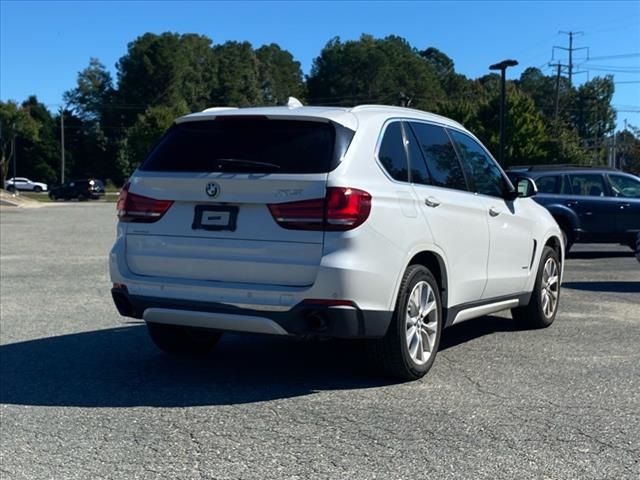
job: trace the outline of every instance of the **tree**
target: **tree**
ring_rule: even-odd
[[[369,35],[363,35],[359,40],[342,42],[337,37],[327,43],[318,57],[314,60],[311,73],[307,80],[308,93],[312,103],[317,104],[352,105],[362,103],[409,104],[418,108],[433,109],[444,94],[433,67],[421,57],[415,49],[411,47],[407,41],[397,36],[389,36],[383,39],[376,39]]]
[[[190,112],[184,102],[182,104],[175,107],[160,106],[150,107],[142,114],[138,118],[135,124],[129,129],[126,140],[127,152],[128,154],[126,160],[120,157],[119,161],[125,161],[127,169],[131,171],[139,166],[154,145],[171,125],[176,118]]]
[[[607,136],[615,130],[615,123],[616,113],[611,105],[614,89],[613,76],[597,77],[585,83],[579,87],[575,98],[574,111],[574,123],[581,138],[592,154],[593,163],[603,163],[605,159],[604,141]]]
[[[219,67],[217,81],[217,87],[213,90],[212,99],[214,105],[233,106],[242,107],[260,105],[262,98],[258,76],[258,58],[249,42],[226,42],[225,44],[214,47],[214,53]]]
[[[77,80],[77,84],[75,88],[64,93],[64,99],[69,109],[73,111],[83,122],[92,123],[100,123],[105,115],[105,110],[109,109],[112,98],[114,92],[112,79],[110,74],[102,63],[96,58],[91,58],[88,67],[78,73]]]
[[[547,152],[543,149],[547,139],[544,119],[537,111],[533,102],[529,97],[523,94],[513,85],[509,82],[507,97],[507,109],[505,129],[505,166],[524,164],[530,164],[540,162],[547,158]],[[499,96],[495,96],[493,99],[479,108],[478,116],[484,128],[478,132],[484,143],[492,152],[497,152],[499,147],[499,113],[500,105]]]
[[[258,80],[263,104],[278,105],[285,104],[290,95],[299,99],[303,99],[304,95],[304,86],[300,63],[294,60],[293,56],[287,51],[281,49],[277,44],[273,44],[261,46],[255,52],[258,62]]]
[[[211,45],[212,41],[208,37],[194,34],[181,35],[167,32],[160,35],[147,33],[128,44],[128,52],[117,62],[118,78],[118,93],[116,97],[122,113],[123,124],[128,127],[135,122],[139,113],[145,112],[147,108],[160,105],[171,107],[184,103],[190,111],[203,109],[210,104],[212,91],[216,90],[217,64]]]
[[[22,103],[21,107],[33,120],[38,126],[38,138],[25,137],[16,142],[20,170],[20,174],[29,177],[51,184],[57,182],[60,156],[60,148],[57,138],[57,129],[55,120],[45,106],[37,100],[36,96],[30,96],[26,101]]]
[[[14,146],[16,138],[32,140],[37,140],[39,136],[39,125],[28,113],[25,109],[19,106],[16,102],[10,100],[6,102],[0,101],[0,178],[3,187],[6,179],[9,168],[9,162],[15,154]]]

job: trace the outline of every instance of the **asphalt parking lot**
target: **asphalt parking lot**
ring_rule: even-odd
[[[115,235],[114,204],[74,203],[31,209],[0,208],[0,478],[5,479],[177,478],[182,479],[380,479],[385,478],[640,479],[640,265],[626,248],[610,245],[592,248],[578,245],[567,262],[559,316],[548,330],[518,331],[507,314],[473,320],[446,330],[433,370],[422,381],[395,384],[370,372],[358,345],[333,342],[303,342],[269,337],[228,335],[211,357],[174,360],[163,355],[149,342],[143,325],[120,318],[110,300],[106,256]]]

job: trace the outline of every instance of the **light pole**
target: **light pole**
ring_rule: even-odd
[[[501,97],[500,101],[499,142],[499,156],[498,161],[502,167],[503,166],[504,156],[505,130],[505,120],[506,110],[505,106],[506,98],[506,86],[505,73],[507,68],[518,65],[518,61],[509,59],[489,66],[489,70],[500,70],[501,74]]]
[[[65,151],[64,120],[64,114],[65,110],[64,106],[60,108],[61,131],[61,184],[64,184],[65,178]]]

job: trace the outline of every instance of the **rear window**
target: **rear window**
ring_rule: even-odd
[[[325,173],[336,167],[348,147],[354,132],[337,124],[321,122],[292,120],[274,120],[265,118],[221,117],[215,120],[180,123],[171,127],[145,160],[140,169],[146,171],[198,172]]]

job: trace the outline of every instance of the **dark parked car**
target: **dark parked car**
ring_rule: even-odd
[[[640,229],[640,178],[616,169],[562,166],[530,166],[510,169],[507,173],[515,184],[519,178],[526,177],[534,180],[539,191],[534,199],[548,209],[564,232],[568,249],[574,242],[587,243],[607,243],[614,242],[627,245],[636,250],[636,237]]]
[[[51,188],[48,196],[53,200],[63,199],[65,200],[76,199],[81,200],[98,199],[105,194],[104,184],[101,180],[93,179],[81,179],[69,181],[62,185]]]

